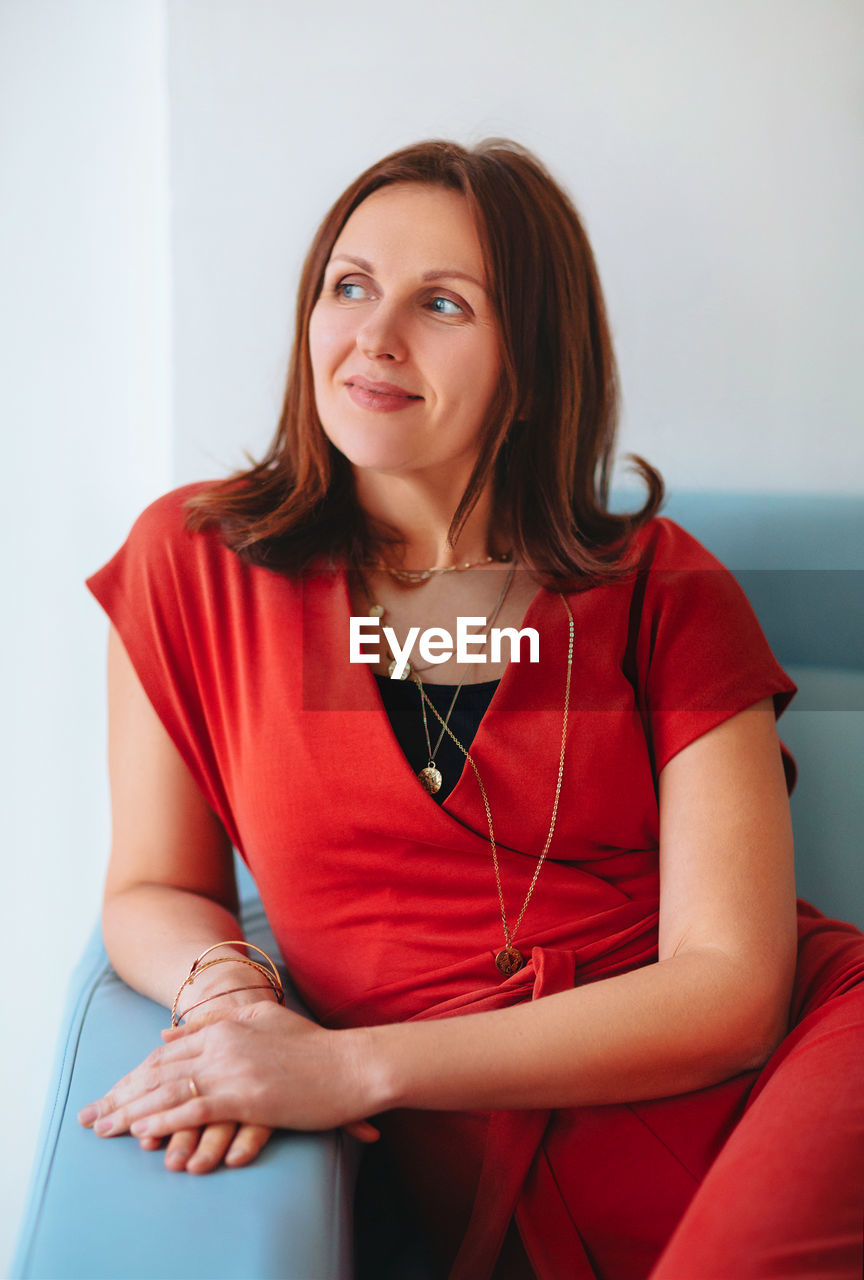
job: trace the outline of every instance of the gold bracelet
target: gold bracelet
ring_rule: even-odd
[[[201,1000],[190,1006],[182,1013],[177,1015],[178,1024],[184,1020],[191,1011],[210,1001],[223,995],[232,994],[247,990],[254,990],[259,989],[269,991],[274,994],[272,984],[255,984],[248,986],[243,986],[222,991],[217,992]]]
[[[277,971],[272,972],[256,962],[236,957],[227,957],[211,961],[203,965],[196,963],[176,994],[171,1013],[172,1019],[172,1027],[178,1024],[177,1008],[181,994],[187,985],[192,985],[197,977],[206,969],[218,963],[234,963],[252,967],[266,978],[278,1003],[284,1004],[284,994],[281,981]]]
[[[281,989],[281,981],[277,975],[258,962],[237,957],[220,957],[199,965],[194,974],[189,976],[194,980],[210,967],[225,963],[241,964],[254,969],[267,979],[277,996]]]
[[[176,1025],[177,1016],[176,1011],[180,996],[187,985],[192,985],[196,979],[208,968],[220,963],[231,963],[243,965],[252,968],[266,978],[278,1002],[284,1003],[281,981],[272,972],[257,962],[237,957],[225,957],[212,960],[200,965],[187,976],[177,993],[172,1008],[172,1025]]]
[[[192,985],[202,971],[219,963],[237,963],[252,967],[266,977],[279,1004],[284,1004],[284,992],[278,969],[270,956],[260,948],[243,940],[230,940],[209,946],[194,960],[189,973],[176,994],[171,1011],[171,1024],[173,1028],[178,1025],[177,1008],[180,996],[187,985]],[[212,951],[220,947],[234,945],[241,946],[256,952],[264,957],[270,966],[269,970],[259,963],[255,961],[238,957],[221,957],[202,964],[202,960]]]

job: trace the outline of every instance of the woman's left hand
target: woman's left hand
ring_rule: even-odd
[[[261,1001],[234,1010],[212,1022],[163,1030],[164,1043],[95,1104],[96,1112],[88,1120],[102,1137],[129,1132],[148,1139],[224,1122],[302,1130],[325,1130],[342,1126],[362,1141],[376,1141],[379,1132],[361,1118],[368,1107],[355,1038],[348,1032],[330,1031],[281,1006]]]

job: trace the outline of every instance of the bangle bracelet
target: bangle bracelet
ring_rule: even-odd
[[[211,1000],[227,994],[233,994],[241,991],[261,989],[273,992],[272,984],[254,984],[249,986],[243,986],[218,992],[205,998],[190,1006],[182,1013],[177,1015],[177,1021],[178,1025],[187,1017],[190,1012]]]
[[[198,966],[194,973],[189,975],[186,981],[191,983],[207,969],[213,966],[226,963],[239,964],[253,968],[265,978],[270,984],[278,998],[278,994],[281,990],[281,980],[263,965],[256,961],[236,957],[223,957],[210,960]]]
[[[181,995],[187,985],[192,985],[196,979],[208,968],[217,964],[226,963],[240,964],[252,968],[266,978],[273,993],[279,1003],[284,1003],[284,998],[281,981],[262,965],[257,962],[236,957],[226,957],[208,961],[189,974],[178,991],[172,1007],[172,1026],[177,1025],[178,1018],[177,1009]]]
[[[266,978],[279,1004],[284,1004],[284,993],[280,976],[275,964],[269,955],[260,948],[243,940],[234,939],[212,945],[203,951],[194,961],[186,978],[179,989],[173,1003],[171,1013],[171,1027],[178,1026],[177,1007],[181,994],[187,985],[192,985],[202,971],[216,964],[229,963],[241,964],[254,968]],[[263,956],[269,965],[269,970],[256,961],[239,957],[223,957],[212,959],[205,964],[201,963],[209,953],[221,947],[234,945],[244,947]]]

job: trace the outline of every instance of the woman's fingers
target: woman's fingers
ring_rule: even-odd
[[[207,1173],[220,1164],[229,1148],[237,1130],[237,1125],[233,1122],[222,1122],[208,1125],[201,1132],[197,1145],[187,1159],[185,1165],[186,1172],[198,1174]]]
[[[377,1141],[380,1137],[380,1131],[366,1121],[352,1122],[344,1126],[346,1132],[355,1138],[365,1143],[371,1143]]]
[[[198,1128],[180,1129],[170,1136],[166,1148],[164,1160],[166,1168],[177,1171],[184,1170],[189,1160],[197,1148],[202,1131]],[[159,1144],[161,1139],[144,1137],[139,1140],[143,1143]]]
[[[190,1077],[184,1075],[168,1081],[123,1103],[112,1093],[99,1103],[100,1116],[92,1125],[94,1132],[100,1137],[113,1137],[131,1131],[137,1137],[162,1137],[184,1128],[190,1128],[225,1119],[224,1104],[215,1108],[212,1099],[205,1099],[199,1090],[194,1095],[190,1087]],[[154,1117],[160,1118],[160,1126],[151,1125],[147,1122]]]
[[[136,1068],[118,1081],[106,1095],[82,1108],[78,1114],[79,1123],[102,1133],[111,1131],[101,1122],[134,1101],[154,1092],[168,1078],[185,1078],[187,1090],[189,1079],[194,1077],[194,1064],[201,1051],[190,1038],[180,1044],[159,1046]]]
[[[226,1016],[220,1017],[213,1013],[204,1015],[191,1025],[166,1029],[161,1033],[167,1042],[153,1050],[141,1064],[119,1080],[103,1097],[83,1107],[78,1114],[79,1123],[104,1135],[122,1132],[123,1128],[109,1127],[102,1123],[108,1117],[115,1118],[125,1109],[146,1095],[155,1093],[158,1087],[168,1079],[183,1078],[187,1089],[195,1074],[195,1060],[200,1057],[202,1050],[201,1032],[207,1027],[226,1020]],[[134,1114],[142,1114],[140,1106]]]
[[[252,1161],[264,1146],[272,1134],[272,1129],[265,1126],[249,1124],[239,1126],[225,1157],[225,1163],[232,1167],[242,1166]]]
[[[232,1121],[205,1126],[179,1130],[171,1135],[165,1150],[164,1164],[170,1170],[201,1174],[209,1172],[223,1161],[228,1167],[240,1167],[253,1161],[272,1134],[272,1129],[264,1126],[237,1124]],[[142,1145],[158,1146],[162,1139],[145,1137],[140,1140]]]
[[[265,1126],[237,1124],[233,1122],[210,1124],[203,1128],[190,1128],[179,1130],[171,1135],[165,1151],[165,1167],[171,1170],[200,1174],[209,1172],[223,1161],[228,1167],[239,1167],[249,1163],[255,1158],[271,1136],[273,1130]],[[140,1142],[160,1145],[160,1138],[143,1138]]]
[[[222,1101],[201,1097],[184,1100],[175,1098],[170,1100],[165,1099],[160,1089],[160,1096],[119,1112],[111,1118],[112,1126],[103,1136],[111,1136],[128,1131],[140,1139],[141,1135],[164,1137],[181,1129],[221,1123],[219,1112],[225,1115],[228,1110],[227,1100]],[[95,1130],[99,1134],[101,1121],[96,1123]]]

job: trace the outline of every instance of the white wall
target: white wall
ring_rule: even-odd
[[[489,134],[511,135],[536,150],[572,192],[595,244],[616,335],[626,402],[622,446],[644,452],[676,486],[849,490],[864,489],[861,381],[854,372],[863,341],[864,256],[859,247],[864,161],[860,132],[864,6],[853,0],[490,0],[311,5],[274,0],[188,0],[168,7],[174,211],[176,462],[184,481],[242,462],[241,446],[257,448],[269,437],[277,413],[291,328],[293,296],[301,256],[324,210],[362,167],[397,146],[433,134],[470,142]]]
[[[223,472],[266,442],[275,423],[291,334],[294,289],[302,255],[325,207],[361,168],[389,150],[422,137],[510,135],[534,148],[571,190],[595,244],[617,338],[626,405],[622,447],[645,453],[675,486],[864,492],[861,378],[857,377],[864,267],[856,224],[863,202],[860,102],[864,11],[857,0],[533,0],[496,0],[309,4],[281,0],[0,0],[1,351],[7,364],[0,399],[8,472],[2,503],[12,616],[2,632],[12,730],[4,735],[4,868],[11,901],[11,954],[26,954],[28,966],[4,986],[2,1097],[13,1100],[0,1176],[0,1274],[20,1211],[66,977],[95,918],[108,843],[104,732],[104,621],[81,581],[114,551],[141,506],[174,483]]]
[[[4,1137],[0,1173],[0,1275],[7,1275],[7,1260],[19,1218],[69,972],[95,922],[109,839],[104,702],[106,625],[81,583],[125,534],[131,513],[171,483],[168,411],[170,339],[162,6],[104,0],[7,0],[0,8],[0,282],[0,409],[5,467],[1,509],[6,610],[0,636],[4,678],[2,751],[4,922],[7,946],[0,1021],[0,1095],[4,1102]]]

